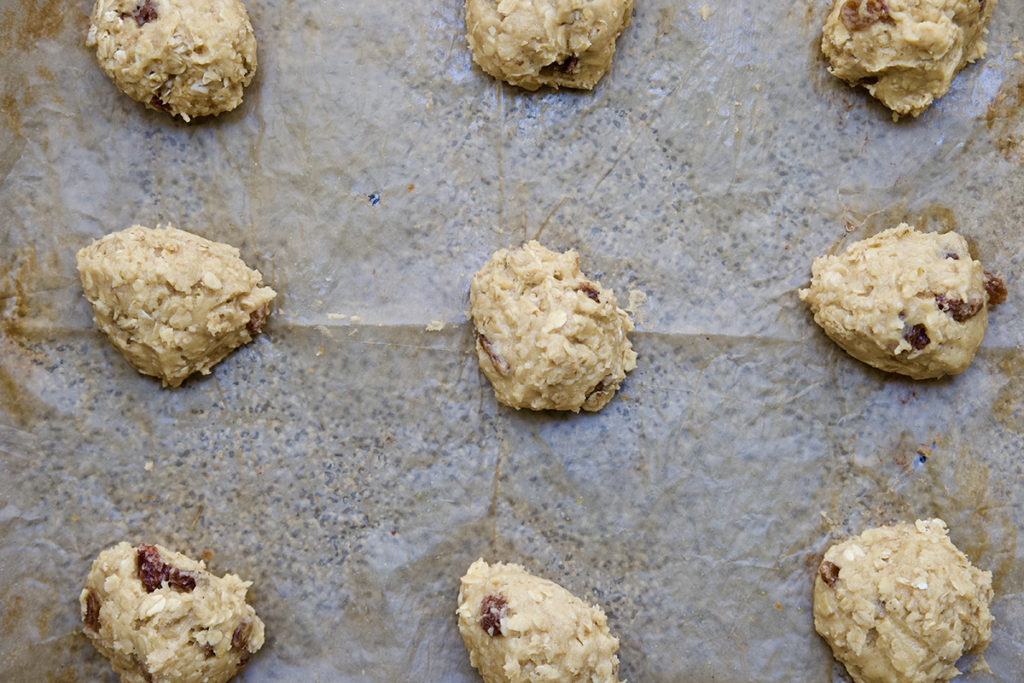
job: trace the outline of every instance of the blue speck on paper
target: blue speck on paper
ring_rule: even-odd
[[[376,206],[379,204],[381,196],[379,191],[376,191],[367,196],[372,206]]]

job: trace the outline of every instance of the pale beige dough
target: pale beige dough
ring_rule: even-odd
[[[822,51],[830,63],[829,72],[852,85],[861,85],[893,111],[895,117],[908,114],[917,117],[936,99],[946,93],[955,75],[968,63],[983,57],[987,49],[983,34],[997,0],[836,0],[823,26]]]
[[[842,254],[818,257],[813,261],[810,287],[799,291],[799,297],[810,305],[815,320],[836,343],[854,357],[881,370],[903,374],[916,379],[934,378],[962,372],[969,366],[984,337],[988,321],[988,307],[1005,299],[1005,289],[1000,276],[985,272],[981,263],[971,257],[966,240],[954,231],[943,234],[919,232],[905,223],[852,244]]]
[[[947,680],[959,674],[955,664],[962,655],[983,652],[991,640],[992,616],[988,608],[993,595],[990,572],[977,569],[949,540],[945,523],[940,518],[866,530],[860,535],[831,547],[825,554],[815,581],[813,607],[815,628],[831,646],[835,658],[844,664],[856,683],[922,683]]]
[[[543,86],[591,89],[609,69],[615,49],[615,41],[631,20],[633,0],[466,0],[465,15],[469,45],[474,59],[483,70],[492,76],[528,90],[535,90]]]
[[[244,89],[251,82],[257,67],[256,41],[247,11],[241,0],[96,0],[86,45],[95,48],[99,65],[121,91],[150,108],[181,116],[186,121],[199,116],[213,115],[232,110],[241,103]]]
[[[137,225],[109,235],[78,251],[77,264],[85,294],[93,308],[95,323],[138,372],[161,378],[164,384],[175,387],[196,371],[205,375],[235,348],[252,340],[260,330],[277,293],[262,285],[262,275],[244,264],[237,249],[172,227],[153,229]]]
[[[589,279],[580,271],[578,254],[572,250],[558,254],[533,241],[521,247],[500,250],[473,276],[470,288],[470,311],[477,333],[476,346],[480,367],[492,384],[498,401],[513,408],[539,410],[598,411],[610,401],[627,373],[636,367],[636,356],[627,335],[635,328],[627,313],[618,307],[614,292]]]
[[[94,562],[79,599],[84,632],[126,683],[200,682],[220,683],[233,677],[264,642],[264,624],[246,600],[247,589],[251,584],[230,573],[218,578],[206,570],[205,564],[158,545],[133,546],[125,541],[100,553]]]
[[[590,606],[554,582],[528,574],[520,565],[500,563],[490,565],[481,559],[473,563],[462,578],[457,612],[459,629],[473,665],[486,683],[588,682],[589,683],[617,682],[619,640],[610,634],[605,613],[597,606]]]

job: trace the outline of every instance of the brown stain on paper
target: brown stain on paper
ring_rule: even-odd
[[[28,298],[30,281],[39,270],[37,257],[34,247],[30,245],[16,251],[12,260],[0,264],[0,324],[0,332],[12,338],[23,337],[25,333],[22,323],[29,315]],[[8,303],[4,304],[4,300],[12,300]]]
[[[66,17],[77,13],[69,10],[68,3],[57,0],[18,0],[10,5],[2,15],[0,34],[0,54],[5,54],[14,49],[25,51],[29,50],[41,40],[55,37],[62,31]]]
[[[995,141],[996,148],[1007,161],[1022,160],[1022,136],[1015,131],[1020,119],[1021,110],[1024,105],[1024,74],[1019,74],[1015,80],[1009,78],[1002,85],[994,98],[988,105],[985,116],[987,128],[996,134]]]
[[[1012,349],[1000,359],[998,365],[1007,380],[999,390],[991,406],[991,414],[1006,428],[1017,433],[1024,433],[1024,422],[1022,418],[1021,392],[1017,380],[1024,372],[1024,354]]]

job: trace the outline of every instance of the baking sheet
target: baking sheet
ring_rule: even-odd
[[[886,110],[828,75],[816,49],[827,3],[711,3],[704,20],[699,0],[643,0],[621,40],[612,71],[593,93],[525,92],[498,84],[471,64],[459,2],[247,2],[260,43],[260,70],[238,111],[190,126],[146,110],[116,92],[84,45],[90,2],[5,0],[0,14],[0,678],[12,681],[116,680],[79,629],[77,596],[95,554],[120,540],[159,542],[255,581],[250,598],[267,625],[268,642],[240,680],[473,681],[454,615],[458,579],[475,558],[516,561],[603,606],[620,641],[621,676],[633,681],[829,681],[844,676],[812,629],[811,586],[816,562],[831,540],[878,523],[940,515],[974,563],[994,573],[996,621],[982,681],[1024,679],[1024,567],[1017,537],[1024,502],[1021,277],[1022,116],[1024,7],[1000,2],[991,24],[989,57],[963,71],[948,94],[918,119],[892,123]],[[1011,298],[993,312],[986,341],[970,370],[953,380],[917,383],[862,367],[825,339],[797,298],[813,257],[901,221],[968,234],[987,267],[1006,274]],[[537,236],[550,248],[577,248],[585,271],[637,305],[639,364],[613,402],[598,415],[526,414],[499,407],[477,367],[466,317],[468,278],[494,250]],[[168,222],[237,247],[280,293],[265,334],[203,377],[173,391],[135,373],[94,328],[74,267],[74,251],[111,230]]]

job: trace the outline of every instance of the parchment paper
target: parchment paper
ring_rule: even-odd
[[[826,2],[710,2],[703,20],[700,0],[639,0],[610,72],[593,93],[526,92],[500,85],[471,64],[459,1],[248,2],[259,44],[259,74],[236,112],[186,126],[118,94],[84,46],[89,1],[4,0],[0,16],[0,676],[5,681],[113,681],[115,676],[80,631],[77,597],[94,556],[119,540],[159,542],[255,581],[250,598],[267,625],[268,642],[241,681],[474,681],[454,617],[459,578],[474,559],[516,561],[603,606],[620,641],[621,676],[632,681],[830,681],[844,676],[812,628],[811,585],[819,555],[833,540],[880,523],[940,515],[973,562],[995,574],[994,634],[979,681],[1024,679],[1024,566],[1017,536],[1024,520],[1022,255],[1023,7],[1005,0],[994,10],[987,57],[958,76],[951,91],[919,119],[892,122],[886,109],[829,76],[817,50]],[[797,297],[814,257],[901,221],[968,234],[987,268],[1007,275],[1010,301],[994,310],[983,347],[969,370],[952,380],[917,383],[875,371],[847,357],[820,332]],[[495,250],[536,236],[552,249],[578,248],[584,269],[620,295],[648,301],[637,309],[639,365],[615,400],[598,415],[528,414],[498,406],[477,367],[465,312],[469,277]],[[265,334],[203,377],[172,391],[134,372],[95,329],[73,265],[76,250],[112,230],[167,222],[236,246],[281,294]]]

